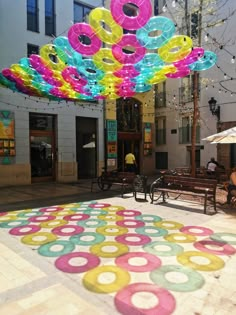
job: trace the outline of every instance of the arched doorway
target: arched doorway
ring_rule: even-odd
[[[138,100],[134,98],[125,98],[127,99],[122,98],[117,100],[116,105],[117,122],[118,138],[118,169],[121,171],[125,171],[125,155],[130,152],[133,152],[136,158],[138,167],[138,171],[139,173],[140,149],[140,142],[142,138],[141,125],[142,125],[141,120],[141,109],[142,103]]]

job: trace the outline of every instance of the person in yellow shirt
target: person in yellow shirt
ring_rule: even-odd
[[[126,154],[125,158],[126,170],[128,172],[134,172],[136,171],[136,167],[137,165],[136,160],[134,154],[130,152],[131,153]]]

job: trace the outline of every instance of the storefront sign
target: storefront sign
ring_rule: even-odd
[[[152,132],[151,125],[150,123],[146,123],[144,127],[144,156],[147,156],[152,154]]]
[[[117,140],[117,121],[115,120],[107,120],[107,142],[116,142]]]
[[[4,157],[11,156],[15,156],[15,126],[14,113],[9,111],[0,111],[0,156],[6,156]]]
[[[107,145],[107,157],[110,158],[116,158],[117,156],[117,143],[115,142],[111,143],[113,142],[109,142]]]

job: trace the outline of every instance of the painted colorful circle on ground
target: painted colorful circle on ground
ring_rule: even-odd
[[[156,227],[150,226],[145,226],[147,227],[142,227],[135,229],[135,233],[136,232],[140,234],[148,235],[149,236],[158,237],[163,236],[168,234],[168,231],[164,229]]]
[[[26,211],[28,212],[22,212],[17,214],[17,217],[22,218],[28,218],[30,217],[42,215],[43,214],[38,211],[36,212],[30,211]]]
[[[119,211],[118,210],[117,215],[131,217],[141,215],[141,212],[140,211],[132,210],[126,210],[124,209]]]
[[[40,223],[40,226],[43,228],[55,228],[57,227],[66,225],[68,222],[68,221],[61,219],[56,219],[54,220]]]
[[[29,245],[42,245],[51,242],[55,241],[57,238],[57,236],[51,233],[43,232],[39,232],[24,236],[21,240],[22,243]]]
[[[140,228],[144,226],[145,224],[145,223],[139,220],[134,220],[129,219],[125,220],[121,220],[116,222],[117,225],[122,227],[133,228]]]
[[[131,245],[135,246],[144,245],[151,242],[151,238],[145,235],[133,233],[128,233],[126,234],[117,236],[115,239],[116,241],[127,245]]]
[[[150,275],[151,280],[157,285],[172,291],[183,292],[187,292],[194,291],[199,289],[203,286],[205,282],[203,276],[199,273],[196,271],[186,267],[174,265],[164,265],[166,266],[162,266],[158,269],[153,270]],[[170,281],[166,278],[166,274],[168,274],[169,273],[176,273],[181,274],[181,277],[176,278],[176,274],[174,277],[173,275],[174,281]],[[186,277],[187,275],[187,280],[183,282],[183,273]],[[175,282],[177,281],[175,280],[179,281],[181,278],[181,282]]]
[[[215,241],[211,240],[201,240],[203,241],[196,242],[193,244],[195,248],[201,251],[214,254],[217,255],[232,255],[236,253],[236,249],[231,246],[231,245],[220,242]],[[207,247],[210,246],[211,248]]]
[[[107,213],[106,215],[100,215],[99,214],[98,219],[110,222],[111,221],[118,221],[123,219],[123,217],[119,216],[116,214],[111,214]]]
[[[195,236],[182,233],[171,233],[173,234],[169,234],[165,236],[164,235],[164,239],[169,242],[184,243],[191,243],[196,241],[196,237]]]
[[[87,214],[81,213],[75,213],[77,214],[67,215],[62,218],[67,221],[80,221],[89,219],[91,217]]]
[[[63,240],[57,240],[53,242],[52,242],[42,245],[38,248],[38,253],[43,256],[52,257],[56,257],[67,254],[71,252],[75,249],[75,245],[72,242]],[[55,249],[56,246],[60,247],[60,249]],[[54,250],[52,249],[54,246]]]
[[[165,220],[165,221],[154,222],[154,226],[162,228],[169,230],[178,229],[178,230],[183,227],[183,224],[182,224],[178,222],[173,221],[169,221]]]
[[[223,268],[225,264],[223,260],[220,258],[212,254],[195,251],[187,251],[177,255],[177,261],[183,265],[196,270],[203,271],[213,271],[218,270]],[[193,260],[190,259],[196,257],[200,257],[200,262],[198,263],[191,261]],[[206,264],[204,259],[204,263],[201,263],[202,258],[205,258],[210,263]]]
[[[111,236],[116,236],[126,234],[128,231],[128,229],[124,227],[120,227],[116,225],[105,225],[107,226],[100,227],[96,229],[96,232],[102,234],[102,235]]]
[[[94,269],[87,272],[83,278],[83,283],[84,287],[90,291],[97,293],[101,293],[105,294],[108,293],[116,292],[120,290],[126,286],[130,281],[130,276],[128,272],[121,268],[116,266],[111,266],[107,265],[105,266],[100,266]],[[102,273],[111,273],[115,275],[115,280],[114,280],[110,283],[100,283],[99,279]]]
[[[111,206],[111,204],[105,203],[95,203],[93,204],[89,204],[88,207],[97,209],[98,207],[98,209],[102,208],[106,208]]]
[[[37,223],[44,222],[52,220],[56,219],[55,218],[55,216],[53,215],[42,215],[40,216],[30,217],[28,220],[31,222]]]
[[[64,272],[71,273],[83,273],[100,265],[100,258],[92,254],[84,252],[74,252],[59,257],[55,262],[55,266],[60,270]],[[82,258],[82,262],[85,258],[87,261],[87,263],[80,265],[77,266],[73,264],[73,266],[70,261],[71,260],[75,258],[75,259]]]
[[[177,244],[164,241],[155,241],[148,244],[144,245],[143,249],[147,252],[158,256],[174,256],[183,252],[184,250],[185,249],[181,246]],[[166,248],[166,247],[170,250],[164,250],[160,249],[160,248],[164,248],[162,247]],[[158,248],[159,247],[159,250]]]
[[[158,216],[154,215],[139,215],[135,217],[135,219],[140,220],[144,221],[142,222],[148,222],[146,223],[150,222],[150,223],[162,221],[162,218]]]
[[[41,227],[36,225],[28,224],[29,225],[20,226],[12,228],[9,232],[12,236],[13,235],[19,236],[23,235],[27,235],[38,232],[39,230],[40,232]]]
[[[115,297],[115,305],[118,311],[123,315],[155,315],[159,314],[164,315],[168,315],[172,314],[176,306],[176,302],[174,296],[169,292],[165,289],[150,283],[133,283],[118,292]],[[148,309],[135,306],[132,301],[133,296],[137,293],[143,293],[141,292],[153,293],[156,297],[158,302],[157,302],[156,306],[152,307]]]
[[[77,225],[84,227],[91,228],[95,228],[107,225],[107,223],[105,221],[97,219],[87,219],[89,220],[81,221],[77,222]]]
[[[90,252],[100,257],[109,258],[119,257],[120,256],[125,254],[129,252],[129,250],[128,246],[112,241],[107,241],[91,246],[90,248]],[[108,250],[104,250],[105,247],[109,249]],[[115,247],[115,251],[114,249]]]
[[[105,210],[109,212],[116,212],[121,210],[125,210],[125,207],[119,206],[108,206],[110,207],[106,207],[102,209]]]
[[[16,227],[23,226],[27,225],[28,221],[27,220],[23,220],[23,219],[21,220],[14,220],[3,222],[0,223],[0,227],[3,228],[12,228]]]
[[[63,210],[64,208],[57,206],[51,206],[49,207],[45,207],[40,209],[39,212],[55,212]]]
[[[74,235],[70,237],[70,239],[74,244],[79,245],[85,246],[89,246],[103,242],[105,239],[106,238],[102,235],[94,232],[82,232],[84,233]]]
[[[211,229],[199,226],[185,226],[180,229],[180,232],[187,234],[198,236],[206,236],[210,235],[214,233]]]
[[[211,235],[210,238],[215,241],[227,243],[232,245],[236,245],[236,238],[236,234],[232,233],[215,233]],[[231,240],[234,239],[235,239],[235,240]]]
[[[99,209],[87,209],[89,210],[85,210],[84,213],[84,214],[88,214],[90,216],[107,215],[107,211],[106,211]]]
[[[57,235],[60,236],[74,236],[72,235],[83,233],[84,229],[85,228],[75,225],[70,225],[66,224],[66,225],[55,227],[56,228],[52,229],[52,233]]]
[[[115,262],[119,267],[129,270],[127,271],[140,272],[147,272],[160,267],[161,265],[161,260],[156,256],[151,254],[140,252],[131,252],[133,253],[128,253],[116,258]],[[133,264],[129,261],[133,259],[137,261],[137,263]],[[140,258],[146,262],[140,264],[139,260]]]

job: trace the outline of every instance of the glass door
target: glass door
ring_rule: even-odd
[[[49,181],[54,179],[54,164],[55,150],[53,138],[52,134],[45,134],[45,132],[36,132],[31,131],[30,140],[30,152],[31,172],[32,182],[39,181],[45,181],[49,180]]]

